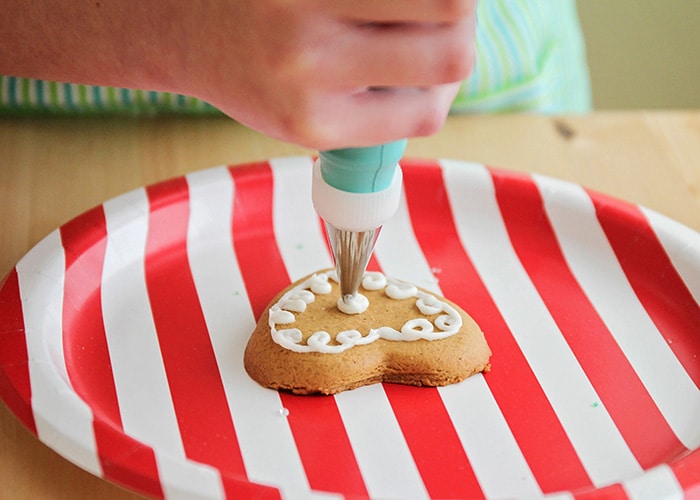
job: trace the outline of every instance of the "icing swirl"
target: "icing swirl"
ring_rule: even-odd
[[[313,333],[303,345],[303,334],[298,328],[288,327],[277,329],[278,325],[292,325],[296,319],[294,313],[303,313],[308,305],[315,300],[315,295],[326,295],[331,293],[332,287],[328,279],[338,280],[335,271],[326,271],[312,276],[284,294],[269,310],[269,324],[273,341],[285,348],[298,353],[316,352],[332,354],[342,352],[355,346],[369,344],[381,338],[390,341],[438,340],[451,336],[458,332],[462,325],[462,318],[454,307],[432,295],[418,290],[416,286],[396,280],[388,279],[380,272],[367,272],[362,282],[363,288],[372,292],[384,289],[384,293],[393,300],[404,300],[416,297],[416,305],[422,314],[428,316],[443,313],[432,322],[424,317],[413,318],[406,321],[399,331],[389,326],[372,327],[364,337],[357,329],[338,332],[334,340],[328,332],[321,330]],[[347,314],[360,314],[367,309],[369,302],[365,296],[358,293],[352,301],[346,302],[340,297],[337,304],[340,310]]]
[[[357,293],[356,295],[347,299],[342,296],[338,298],[337,305],[338,309],[342,312],[346,314],[360,314],[364,312],[368,308],[369,304],[369,300],[364,295]]]

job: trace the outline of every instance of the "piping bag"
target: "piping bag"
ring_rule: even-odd
[[[397,211],[402,191],[402,172],[398,163],[404,153],[407,140],[401,140],[376,146],[322,151],[313,166],[312,197],[315,210],[324,221],[334,259],[341,293],[337,306],[346,313],[354,313],[363,311],[353,307],[364,274],[382,226]]]

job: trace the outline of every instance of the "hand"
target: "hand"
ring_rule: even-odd
[[[432,134],[441,127],[461,81],[469,75],[475,61],[475,0],[222,0],[166,2],[144,2],[121,0],[0,0],[0,7],[12,16],[0,16],[0,74],[107,86],[130,87],[187,94],[206,100],[233,118],[269,136],[316,149],[371,145],[402,138]]]
[[[475,0],[240,0],[217,2],[217,9],[204,8],[195,21],[188,20],[189,31],[180,50],[189,51],[190,59],[179,81],[183,86],[178,90],[206,100],[237,120],[270,136],[316,149],[369,145],[408,137],[432,134],[441,128],[460,83],[472,70],[475,54]]]

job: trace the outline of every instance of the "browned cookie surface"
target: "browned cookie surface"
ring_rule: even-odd
[[[330,394],[382,381],[414,385],[440,386],[458,382],[478,372],[488,371],[491,352],[480,329],[471,317],[454,303],[416,287],[418,291],[436,298],[458,314],[462,323],[457,332],[434,340],[390,340],[383,338],[345,348],[340,352],[297,352],[276,342],[273,338],[270,325],[270,311],[286,293],[308,281],[307,277],[296,282],[275,297],[257,324],[246,347],[244,365],[250,376],[263,386],[303,394]],[[293,322],[274,325],[277,330],[298,329],[301,334],[293,348],[312,350],[307,344],[313,333],[323,330],[331,336],[326,345],[329,350],[341,350],[343,344],[336,339],[338,333],[354,329],[366,340],[371,331],[380,327],[390,327],[399,334],[407,321],[422,318],[435,325],[439,317],[445,315],[444,311],[427,314],[422,313],[417,306],[417,298],[394,299],[387,296],[384,289],[359,291],[370,300],[366,312],[350,315],[339,311],[336,304],[339,294],[337,283],[328,278],[331,289],[330,293],[316,293],[303,312],[293,312]],[[439,327],[429,327],[435,330],[434,336],[443,335]]]

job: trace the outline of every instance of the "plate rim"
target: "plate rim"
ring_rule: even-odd
[[[82,446],[80,441],[64,435],[62,441],[74,447],[67,456],[65,448],[44,440],[22,415],[28,412],[48,430],[61,434],[52,422],[54,415],[43,414],[41,408],[34,407],[23,395],[23,388],[17,387],[8,367],[15,367],[26,362],[21,361],[12,363],[0,362],[0,397],[10,410],[14,417],[43,443],[55,451],[62,457],[98,477],[142,493],[142,484],[122,484],[104,476],[99,469],[95,469],[94,464],[80,458],[85,454],[91,454],[92,450]],[[628,205],[641,209],[643,213],[655,217],[658,224],[653,227],[665,230],[668,241],[677,243],[682,247],[687,247],[687,238],[691,237],[700,243],[700,233],[689,227],[654,210],[593,190],[585,189],[593,197],[599,197],[616,205],[624,206]],[[34,359],[35,363],[53,390],[65,397],[62,401],[66,406],[66,415],[84,418],[85,406],[90,406],[90,402],[84,400],[74,390],[58,368],[45,360]],[[30,256],[40,259],[45,246],[58,237],[60,229],[67,224],[83,216],[89,210],[74,217],[49,233],[25,253],[0,282],[0,295],[19,268]],[[641,476],[625,480],[625,483],[644,480],[644,477],[675,464],[700,469],[700,446],[667,462],[663,462],[645,471]],[[549,183],[581,187],[576,183],[542,174],[517,172],[478,163],[460,160],[447,160],[467,165],[480,165],[491,171],[495,169],[507,175],[521,175],[535,177],[545,184]],[[102,417],[99,412],[90,412],[95,424],[104,425],[113,431],[118,437],[156,451],[154,447],[140,441],[119,428],[112,422]],[[107,202],[121,198],[135,192],[139,192],[150,186],[166,186],[173,181],[183,179],[188,175],[182,175],[131,190],[105,201],[92,209],[103,206]],[[408,158],[401,161],[402,168],[430,165],[439,168],[440,160]],[[547,493],[545,497],[567,492],[573,493],[594,492],[601,495],[620,484],[616,483],[606,486]],[[254,170],[273,160],[262,162],[249,162],[240,164],[209,167],[199,171],[248,167]],[[226,471],[216,469],[222,476],[257,487],[266,488],[270,486],[254,482]],[[186,458],[185,467],[192,467],[196,473],[208,473],[212,467]],[[185,482],[181,484],[169,484],[169,492],[173,488],[185,494],[199,493],[197,489]],[[158,451],[159,458],[178,461],[182,460],[169,452]],[[1,328],[5,323],[4,319],[0,324],[0,338],[4,339],[8,331]],[[144,477],[146,481],[156,480],[162,483],[164,479],[157,476],[153,478]],[[700,250],[695,250],[694,255],[700,263]],[[23,329],[22,336],[36,335]],[[48,334],[45,330],[38,333],[42,339]],[[49,252],[44,258],[60,257]],[[700,484],[700,474],[692,487]],[[49,348],[50,338],[43,346]],[[47,359],[51,359],[51,353],[47,352]],[[18,402],[24,404],[23,408],[18,407]],[[140,476],[142,471],[136,471],[136,476]],[[282,156],[283,160],[291,158]],[[62,284],[55,283],[56,288]]]

